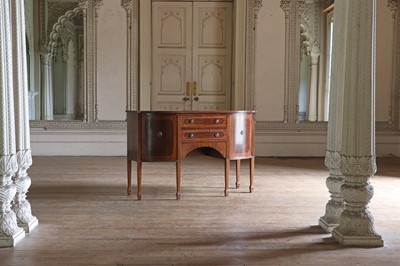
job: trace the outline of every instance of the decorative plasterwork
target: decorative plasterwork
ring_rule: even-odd
[[[62,41],[62,43],[67,44],[69,39],[71,38],[72,31],[69,30],[68,24],[76,18],[81,17],[83,16],[82,9],[78,7],[71,10],[67,11],[64,15],[60,16],[57,22],[53,25],[52,30],[52,31],[49,35],[49,51],[52,55],[54,52],[54,48],[58,46],[59,45],[58,38],[61,37]],[[69,48],[65,45],[64,45],[63,50],[64,48],[64,54],[68,54],[66,49],[68,49]]]
[[[139,58],[138,54],[139,46],[139,0],[121,0],[121,6],[126,9],[127,15],[127,83],[126,110],[139,110],[138,93],[138,72]]]
[[[257,17],[258,13],[262,6],[262,0],[247,0],[247,13],[246,48],[246,66],[245,89],[244,106],[246,110],[256,110],[255,101],[255,62],[256,40],[256,31]]]
[[[300,13],[301,19],[302,36],[304,40],[302,44],[302,48],[304,48],[307,55],[311,54],[311,52],[319,54],[320,52],[320,9],[319,0],[304,3],[304,11]]]

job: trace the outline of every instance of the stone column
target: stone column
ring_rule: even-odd
[[[41,54],[41,64],[43,76],[41,85],[42,89],[41,102],[42,102],[41,111],[42,112],[41,119],[46,120],[54,120],[53,99],[53,74],[52,76],[53,70],[52,68],[53,64],[53,56],[49,53],[47,54]]]
[[[373,218],[368,208],[368,204],[373,196],[373,187],[369,180],[376,171],[375,140],[375,58],[376,0],[336,0],[335,5],[346,5],[343,9],[350,14],[347,18],[346,30],[342,33],[345,39],[346,60],[343,66],[345,69],[344,84],[342,137],[341,154],[341,171],[345,179],[344,183],[341,187],[341,191],[344,198],[345,208],[340,217],[339,226],[332,230],[332,235],[340,244],[372,247],[383,246],[383,239],[376,233],[373,222]],[[335,8],[335,15],[338,13]]]
[[[311,66],[310,90],[309,100],[308,121],[317,121],[317,105],[318,75],[318,65],[320,53],[319,48],[315,47],[314,47],[311,52],[310,56]]]
[[[26,55],[25,28],[24,0],[13,0],[12,5],[13,53],[14,92],[16,143],[16,156],[18,165],[18,169],[14,177],[14,181],[17,190],[12,208],[16,214],[17,218],[18,226],[24,228],[25,232],[31,232],[38,224],[38,219],[31,214],[31,206],[29,202],[26,198],[26,194],[31,184],[31,180],[27,173],[27,169],[32,165],[32,159],[30,145],[29,111],[28,94],[27,65]]]
[[[330,194],[330,199],[326,205],[325,215],[319,219],[319,224],[325,231],[330,232],[339,225],[340,216],[344,208],[344,200],[340,189],[344,179],[340,169],[340,158],[342,135],[343,98],[343,93],[346,69],[344,65],[346,57],[346,45],[344,33],[346,32],[346,22],[348,18],[348,10],[344,1],[338,1],[335,5],[335,14],[333,38],[334,40],[332,50],[333,55],[332,60],[332,70],[330,87],[329,106],[329,113],[327,139],[327,147],[326,151],[325,164],[329,171],[329,176],[326,180],[326,184]]]
[[[11,247],[15,245],[24,238],[25,234],[24,230],[18,227],[15,213],[11,210],[11,203],[16,193],[16,187],[12,180],[12,178],[18,168],[17,163],[15,144],[15,132],[13,94],[13,82],[12,55],[12,42],[11,25],[9,0],[0,0],[0,91],[0,131],[1,129],[0,140],[0,247]]]

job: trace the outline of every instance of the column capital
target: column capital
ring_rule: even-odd
[[[291,0],[281,0],[280,5],[280,6],[285,13],[290,11],[291,9]]]
[[[128,10],[132,10],[134,7],[134,0],[121,0],[121,5],[124,9]]]
[[[83,9],[87,9],[88,7],[88,0],[79,0],[79,7]]]

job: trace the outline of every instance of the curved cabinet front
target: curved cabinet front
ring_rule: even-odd
[[[142,161],[169,161],[176,160],[176,116],[170,114],[150,113],[146,113],[141,116],[141,120],[142,152],[142,156],[141,154]]]

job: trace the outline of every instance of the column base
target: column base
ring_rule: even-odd
[[[319,224],[322,228],[323,229],[328,233],[331,233],[333,229],[337,227],[338,226],[340,225],[338,224],[332,224],[328,223],[322,219],[324,218],[322,216],[319,220]]]
[[[333,231],[332,229],[332,235],[335,240],[340,244],[346,246],[354,246],[373,247],[383,247],[384,243],[381,237],[382,236],[345,236],[341,234],[341,233],[334,229]]]
[[[12,236],[1,236],[0,239],[0,247],[15,247],[25,236],[25,231],[21,228]]]
[[[25,224],[26,223],[22,224],[18,224],[19,227],[23,228],[23,229],[26,233],[30,233],[38,226],[39,222],[37,218],[35,216],[30,222]]]

